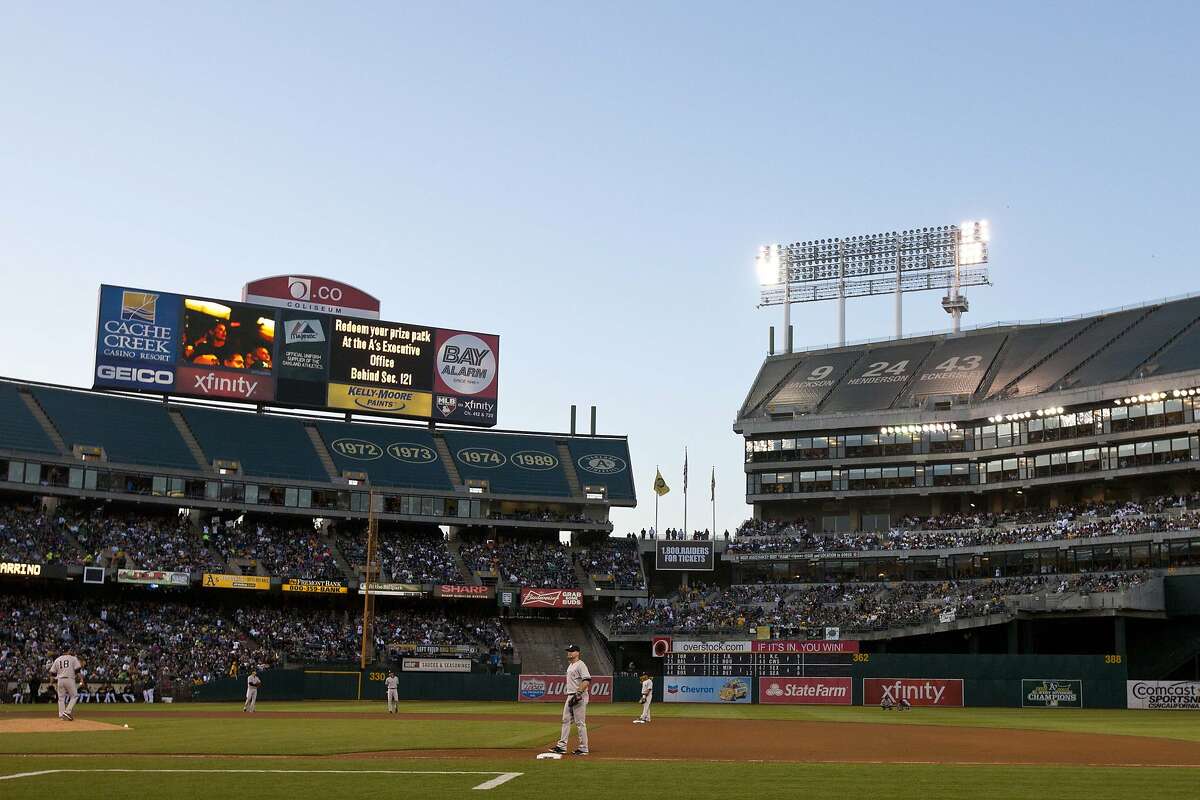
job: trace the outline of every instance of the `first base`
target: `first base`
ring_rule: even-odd
[[[545,752],[537,755],[536,757],[538,760],[547,759],[552,759],[557,760],[562,758],[562,754],[549,752]]]

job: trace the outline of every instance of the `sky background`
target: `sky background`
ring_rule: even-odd
[[[90,386],[97,288],[103,282],[237,299],[247,279],[308,272],[352,283],[380,297],[385,319],[496,332],[501,335],[501,428],[567,430],[570,404],[599,406],[599,432],[629,435],[640,508],[613,512],[618,533],[652,524],[655,465],[674,489],[661,502],[661,527],[682,523],[681,466],[688,445],[692,479],[690,522],[708,527],[708,470],[716,466],[718,530],[747,518],[740,441],[730,427],[766,351],[768,325],[782,322],[779,309],[758,311],[753,252],[759,244],[990,219],[994,286],[971,290],[966,325],[1070,315],[1200,290],[1191,236],[1197,231],[1200,136],[1196,3],[853,3],[632,3],[628,4],[402,3],[56,4],[0,3],[0,252],[3,285],[0,375]],[[885,297],[848,306],[849,339],[891,335],[892,299]],[[796,306],[798,346],[836,340],[834,306]],[[937,292],[907,296],[904,327],[913,333],[948,327]]]

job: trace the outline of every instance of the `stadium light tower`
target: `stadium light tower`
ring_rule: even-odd
[[[838,345],[845,345],[845,299],[894,293],[896,339],[902,338],[902,295],[906,292],[946,289],[942,307],[951,315],[954,332],[960,331],[961,316],[970,306],[960,290],[968,286],[990,285],[988,270],[990,232],[988,222],[980,220],[951,225],[759,247],[755,265],[761,287],[760,306],[782,305],[784,309],[784,332],[787,352],[791,352],[790,307],[793,302],[812,302],[834,299],[838,301]]]

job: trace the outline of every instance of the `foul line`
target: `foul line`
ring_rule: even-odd
[[[80,769],[65,768],[20,773],[0,776],[0,781],[34,777],[62,773],[241,773],[264,774],[378,774],[403,775],[490,775],[494,777],[473,787],[474,790],[490,790],[524,774],[520,772],[473,771],[425,771],[403,770],[295,770],[273,769],[220,769],[212,768],[190,769],[154,769],[114,768]]]

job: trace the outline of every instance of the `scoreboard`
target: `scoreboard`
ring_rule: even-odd
[[[693,653],[671,652],[663,656],[663,674],[667,677],[770,677],[849,676],[852,664],[863,657],[859,653],[745,652],[721,653]]]

